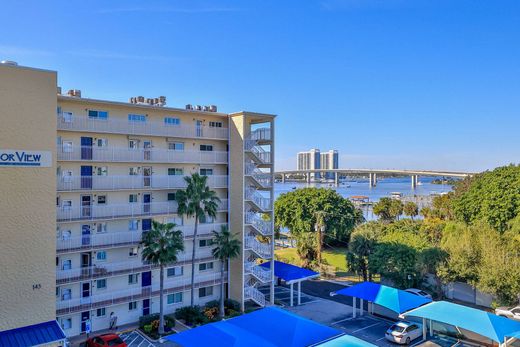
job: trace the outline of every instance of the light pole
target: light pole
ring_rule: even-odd
[[[326,227],[324,219],[325,212],[323,211],[318,211],[320,212],[316,212],[316,222],[314,226],[315,231],[317,234],[317,254],[318,261],[321,265],[322,257],[322,252],[323,238]]]

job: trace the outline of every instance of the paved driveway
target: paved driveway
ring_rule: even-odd
[[[275,286],[275,300],[280,303],[284,306],[290,306],[290,289],[285,287],[279,286]],[[302,290],[301,297],[301,305],[305,304],[315,302],[319,300],[318,298],[305,294]],[[297,291],[295,286],[295,290],[293,290],[293,305],[297,305],[298,299]],[[266,295],[269,293],[269,287],[260,287],[259,290]]]
[[[124,333],[120,334],[120,337],[127,343],[128,347],[155,347],[161,345],[159,344],[154,344],[150,342],[143,337],[136,331],[130,331],[132,332]]]

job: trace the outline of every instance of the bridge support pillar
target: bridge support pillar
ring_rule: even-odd
[[[307,183],[310,183],[311,181],[311,174],[309,171],[306,175]]]
[[[338,172],[335,172],[334,175],[334,181],[336,186],[340,185],[339,184],[339,176]]]
[[[282,173],[281,177],[282,183],[285,183],[285,174]]]
[[[369,173],[369,187],[375,187],[377,184],[377,177],[376,173]]]
[[[418,175],[412,175],[411,178],[411,183],[412,189],[416,189],[419,181],[418,179]]]

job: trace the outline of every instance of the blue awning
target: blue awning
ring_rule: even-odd
[[[340,331],[317,323],[276,307],[268,307],[254,312],[219,322],[208,324],[166,337],[167,339],[184,347],[210,346],[219,347],[278,347],[291,346],[296,347],[313,345],[336,336],[342,335]]]
[[[326,342],[315,345],[315,347],[347,347],[345,346],[354,347],[375,347],[376,345],[370,343],[350,335],[342,335],[342,336],[332,339]]]
[[[421,306],[431,302],[431,299],[426,298],[409,293],[405,291],[371,282],[365,282],[337,291],[336,294],[350,296],[362,299],[387,308],[399,314]]]
[[[512,337],[520,333],[520,322],[514,321],[485,311],[443,301],[437,302],[433,302],[425,306],[417,308],[402,315],[406,317],[415,317],[424,318],[435,321],[458,327],[475,333],[488,338],[501,344],[506,337]]]
[[[57,322],[54,320],[47,322],[41,323],[0,332],[0,346],[13,346],[26,347],[39,345],[62,341],[65,339],[65,335]]]
[[[281,278],[288,283],[302,281],[314,278],[319,277],[319,273],[303,268],[290,264],[278,261],[274,261],[274,272],[275,276]],[[266,262],[260,265],[261,266],[270,269],[271,262]]]

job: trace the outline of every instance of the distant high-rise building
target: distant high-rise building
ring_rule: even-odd
[[[331,150],[322,153],[319,149],[312,149],[308,151],[299,152],[297,155],[297,170],[306,170],[329,169],[339,169],[339,156],[337,150]],[[335,178],[334,177],[333,173],[327,173],[324,175],[320,173],[311,173],[311,179],[319,179],[322,177],[329,179]]]

